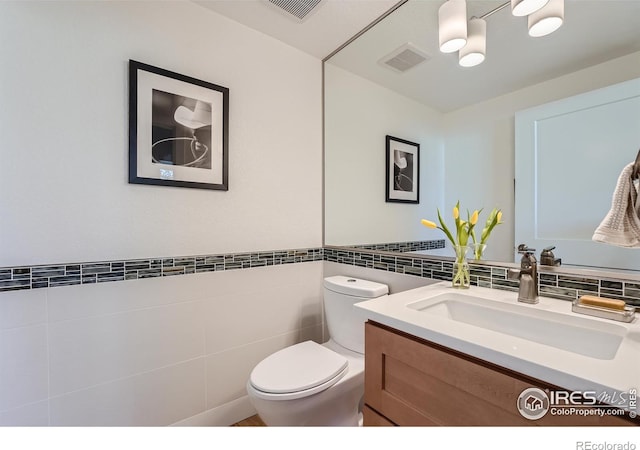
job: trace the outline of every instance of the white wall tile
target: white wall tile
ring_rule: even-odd
[[[207,409],[216,407],[247,395],[246,388],[246,383],[252,370],[258,362],[278,350],[298,342],[298,332],[282,335],[241,347],[235,348],[215,354],[206,357],[207,402]]]
[[[205,354],[205,340],[209,343],[207,363],[208,396],[202,389],[200,401],[209,403],[208,408],[219,407],[246,395],[245,384],[251,370],[260,360],[283,347],[308,339],[322,342],[322,262],[306,263],[155,279],[44,289],[4,297],[3,309],[14,317],[11,326],[46,320],[48,293],[50,366],[52,406],[56,411],[55,424],[147,424],[131,412],[138,395],[131,380]],[[18,380],[22,390],[6,389],[1,392],[2,420],[8,423],[41,424],[48,419],[46,401],[18,409],[13,408],[48,397],[47,326],[3,330],[4,345],[0,371],[5,379]],[[37,360],[5,368],[16,355]],[[96,396],[110,399],[94,413]],[[166,424],[185,420],[189,415],[173,416]],[[34,330],[39,330],[39,344],[33,352],[37,335]]]
[[[300,326],[300,298],[289,286],[284,286],[276,288],[268,288],[259,293],[246,293],[214,298],[206,302],[206,353],[210,354],[268,338],[275,335],[296,331]]]
[[[49,404],[48,400],[43,401],[4,411],[0,412],[0,426],[6,427],[23,426],[36,427],[49,425]]]
[[[50,319],[48,327],[51,391],[52,425],[151,425],[175,423],[207,410],[217,408],[246,396],[245,384],[250,372],[261,359],[280,349],[309,338],[322,343],[322,262],[305,263],[165,278],[35,290],[3,297],[0,306],[13,319],[2,324],[21,325],[45,320],[47,313],[47,293]],[[0,420],[8,424],[41,425],[48,421],[47,325],[3,330],[2,337]],[[206,354],[210,355],[202,361],[202,386],[206,375],[207,390],[202,387],[200,397],[191,390],[185,411],[168,417],[155,411],[153,384],[179,375],[147,377]],[[179,393],[168,392],[159,402],[174,402]],[[175,389],[184,390],[184,386],[174,382]]]
[[[312,326],[303,328],[299,330],[297,342],[302,342],[307,340],[311,340],[319,343],[323,343],[328,340],[328,332],[324,335],[324,329],[323,324],[319,324]]]
[[[206,300],[206,353],[210,354],[293,331],[322,322],[322,297],[318,285],[322,268],[322,262],[314,262],[287,266],[279,266],[247,271],[243,284],[237,287],[237,292],[225,295],[219,295],[213,290],[210,298]]]
[[[165,426],[203,412],[205,408],[205,365],[203,357],[186,362],[135,376],[57,397],[51,398],[51,425],[56,426]]]
[[[175,302],[174,298],[167,288],[168,280],[164,278],[139,280],[56,287],[49,289],[48,299],[49,313],[49,321],[54,322],[116,313]]]
[[[299,298],[300,316],[300,327],[302,328],[316,325],[322,323],[323,319],[323,289],[322,262],[301,266],[298,276],[297,283],[291,286],[292,294]]]
[[[201,288],[205,292],[210,296],[226,295],[231,294],[255,292],[265,287],[277,285],[284,276],[288,269],[286,265],[280,265],[276,266],[266,266],[240,270],[234,270],[211,273],[209,277],[203,278]],[[247,282],[247,277],[251,277],[251,283]]]
[[[38,326],[16,328],[0,332],[0,411],[6,410],[47,399],[48,393],[46,325],[36,325]]]
[[[213,294],[218,295],[230,294],[245,289],[255,290],[254,283],[246,283],[246,278],[249,272],[254,277],[273,283],[271,276],[274,272],[272,267],[238,270],[192,274],[181,276],[151,278],[145,279],[93,284],[57,287],[48,289],[49,320],[52,322],[111,314],[176,303],[193,301],[209,297]]]
[[[154,279],[45,289],[12,293],[0,296],[3,325],[0,364],[0,419],[2,423],[43,425],[49,420],[48,412],[49,380],[58,424],[146,424],[131,412],[137,406],[127,403],[139,397],[132,379],[208,354],[206,361],[208,394],[202,391],[201,401],[210,409],[232,402],[246,395],[245,384],[251,370],[260,360],[279,349],[307,339],[322,342],[322,261]],[[95,412],[93,400],[97,397],[114,398]],[[48,308],[50,325],[22,326],[46,321]],[[167,423],[185,420],[189,415],[172,417]]]
[[[314,262],[297,265],[298,266],[294,274],[298,284],[305,286],[316,291],[321,295],[322,293],[322,281],[324,276],[323,271],[323,260]]]
[[[198,285],[191,283],[191,289],[201,292],[201,298],[208,298],[230,294],[251,293],[258,293],[265,289],[276,288],[286,285],[298,284],[308,271],[314,273],[318,270],[322,271],[322,261],[297,264],[289,264],[258,267],[241,270],[234,270],[197,275],[202,278],[194,280]],[[252,281],[247,282],[248,278]]]
[[[210,274],[192,274],[182,276],[164,277],[104,283],[90,284],[50,288],[48,295],[49,318],[51,322],[111,314],[177,303],[192,301],[202,298],[205,294],[202,289],[203,281]]]
[[[71,321],[57,322],[50,325],[50,365],[51,395],[57,395],[176,363],[203,355],[204,349],[203,306],[201,302],[188,302],[118,314]]]
[[[47,289],[31,289],[29,290],[4,292],[0,294],[0,330],[11,328],[45,323],[47,319],[46,301]]]

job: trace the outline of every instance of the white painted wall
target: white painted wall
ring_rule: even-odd
[[[190,2],[55,2],[1,2],[0,7],[0,124],[2,173],[0,188],[0,267],[20,265],[219,253],[321,246],[322,146],[321,61]],[[230,88],[229,192],[128,184],[128,59],[133,59]]]
[[[445,176],[445,203],[452,206],[459,199],[465,208],[483,207],[490,209],[494,206],[502,207],[504,225],[495,229],[489,242],[486,254],[487,259],[513,261],[514,223],[514,155],[515,141],[514,130],[515,112],[634,78],[640,77],[640,51],[589,68],[446,114],[444,118]]]
[[[429,230],[420,224],[421,218],[429,218],[436,209],[442,205],[443,157],[442,115],[436,111],[360,77],[327,63],[325,67],[325,233],[325,243],[331,245],[345,245],[439,239],[444,236],[437,230]],[[420,144],[420,204],[385,203],[385,138],[386,134]]]
[[[0,165],[0,266],[94,261],[314,247],[322,246],[322,156],[321,61],[189,2],[0,2]],[[267,354],[308,337],[322,341],[321,286],[322,262],[315,262],[196,275],[0,293],[0,425],[109,425],[228,424],[253,414],[243,387],[252,367]],[[127,60],[134,59],[230,88],[229,192],[223,192],[127,184],[128,101]]]

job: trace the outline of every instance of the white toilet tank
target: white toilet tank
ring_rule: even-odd
[[[364,354],[364,316],[353,307],[354,304],[388,294],[388,285],[344,276],[332,276],[324,279],[324,298],[325,318],[331,338],[339,345],[360,354]]]

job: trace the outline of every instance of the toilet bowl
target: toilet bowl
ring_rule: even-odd
[[[251,374],[246,386],[249,399],[261,418],[268,426],[357,426],[360,422],[364,385],[364,320],[352,306],[356,303],[388,294],[388,287],[382,284],[343,276],[333,276],[324,279],[324,295],[325,317],[331,338],[323,344],[307,341],[285,348],[269,356],[256,365]]]

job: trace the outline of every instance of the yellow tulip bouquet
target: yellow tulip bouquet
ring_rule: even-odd
[[[486,246],[486,242],[495,226],[501,224],[502,213],[500,209],[494,208],[489,215],[486,221],[485,226],[480,234],[480,240],[478,241],[475,230],[481,210],[476,210],[471,213],[467,212],[467,221],[460,219],[460,202],[458,201],[453,209],[453,216],[455,223],[456,232],[454,236],[446,225],[438,208],[437,210],[439,225],[430,220],[422,219],[421,223],[428,228],[437,228],[443,231],[452,244],[456,254],[454,269],[453,285],[457,287],[468,287],[470,284],[470,277],[468,265],[466,261],[466,252],[469,247],[468,243],[470,236],[473,243],[474,258],[478,260],[482,258],[482,254]]]

